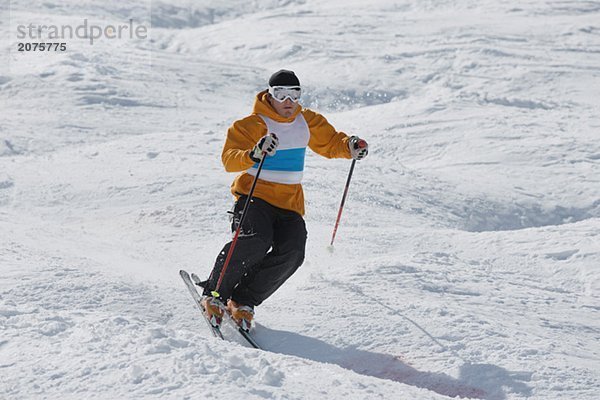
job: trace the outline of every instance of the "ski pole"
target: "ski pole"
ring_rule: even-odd
[[[261,171],[265,160],[267,156],[265,151],[262,154],[262,158],[259,164],[257,172],[255,176],[249,193],[244,206],[238,227],[237,228],[225,261],[215,288],[211,293],[213,297],[217,298],[221,296],[218,292],[224,276],[230,261],[239,236],[246,215]]]
[[[332,248],[341,217],[343,209],[347,195],[351,179],[355,165],[357,159],[353,159],[346,183],[339,210],[338,213],[336,222],[334,228],[330,245],[330,248]],[[362,139],[358,143],[358,147],[361,148],[365,147],[366,143]]]
[[[346,198],[348,191],[351,179],[355,165],[356,161],[357,160],[353,160],[351,164],[350,172],[349,172],[342,198],[336,221],[333,232],[331,240],[330,246],[333,246],[334,241],[341,217]]]

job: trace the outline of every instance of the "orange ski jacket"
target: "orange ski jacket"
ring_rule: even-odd
[[[301,113],[307,123],[310,134],[308,147],[318,154],[328,158],[351,158],[349,147],[349,138],[345,133],[337,131],[323,116],[309,109],[298,107],[295,113],[290,117],[286,118],[278,114],[271,106],[268,101],[268,94],[266,90],[256,94],[252,115],[237,121],[228,129],[227,136],[222,153],[222,162],[227,172],[243,172],[236,177],[231,186],[231,192],[236,198],[249,193],[254,177],[246,172],[256,164],[250,157],[251,150],[260,139],[268,133],[267,126],[261,115],[279,123],[292,123]],[[295,211],[301,215],[305,215],[304,196],[302,184],[285,184],[259,179],[253,195],[279,208]]]

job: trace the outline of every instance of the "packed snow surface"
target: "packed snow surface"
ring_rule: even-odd
[[[285,399],[600,399],[600,1],[318,1],[314,0],[198,1],[34,1],[3,1],[0,6],[0,347],[0,399],[166,398]],[[309,238],[306,261],[297,274],[257,310],[254,336],[266,351],[250,349],[229,332],[230,342],[212,338],[177,273],[180,267],[206,277],[219,250],[230,237],[227,211],[233,204],[228,185],[235,176],[224,171],[219,157],[228,125],[251,112],[254,95],[264,88],[269,75],[280,68],[294,69],[304,86],[303,105],[323,113],[340,130],[361,136],[370,143],[370,156],[357,163],[333,252],[327,249],[350,163],[308,154],[305,176]],[[99,26],[133,24],[149,29],[145,38],[66,38],[66,52],[18,52],[18,43],[43,40],[17,37],[19,25],[79,26],[85,21]]]

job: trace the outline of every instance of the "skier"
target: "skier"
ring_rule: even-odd
[[[231,243],[226,244],[218,256],[209,278],[205,284],[201,303],[209,319],[220,321],[227,308],[236,323],[250,327],[254,314],[254,307],[259,305],[272,294],[294,273],[304,260],[307,235],[304,219],[304,197],[301,182],[303,172],[306,146],[326,158],[343,158],[360,160],[368,154],[368,146],[365,141],[338,131],[321,115],[300,105],[299,100],[302,92],[299,80],[293,71],[279,70],[270,77],[267,90],[262,91],[256,95],[253,112],[250,116],[237,121],[229,128],[222,153],[222,162],[227,172],[241,172],[231,185],[231,192],[237,198],[233,210],[232,232],[236,230],[259,163],[266,154],[265,160],[235,248],[220,285],[217,298],[214,292]]]

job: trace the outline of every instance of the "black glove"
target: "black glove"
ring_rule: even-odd
[[[368,143],[364,140],[356,136],[352,136],[349,142],[349,146],[352,158],[356,160],[360,160],[364,158],[368,155]]]
[[[268,154],[266,155],[272,156],[276,153],[276,149],[279,143],[277,137],[273,132],[262,137],[253,148],[250,153],[250,157],[253,161],[258,163],[262,160],[263,154]]]

